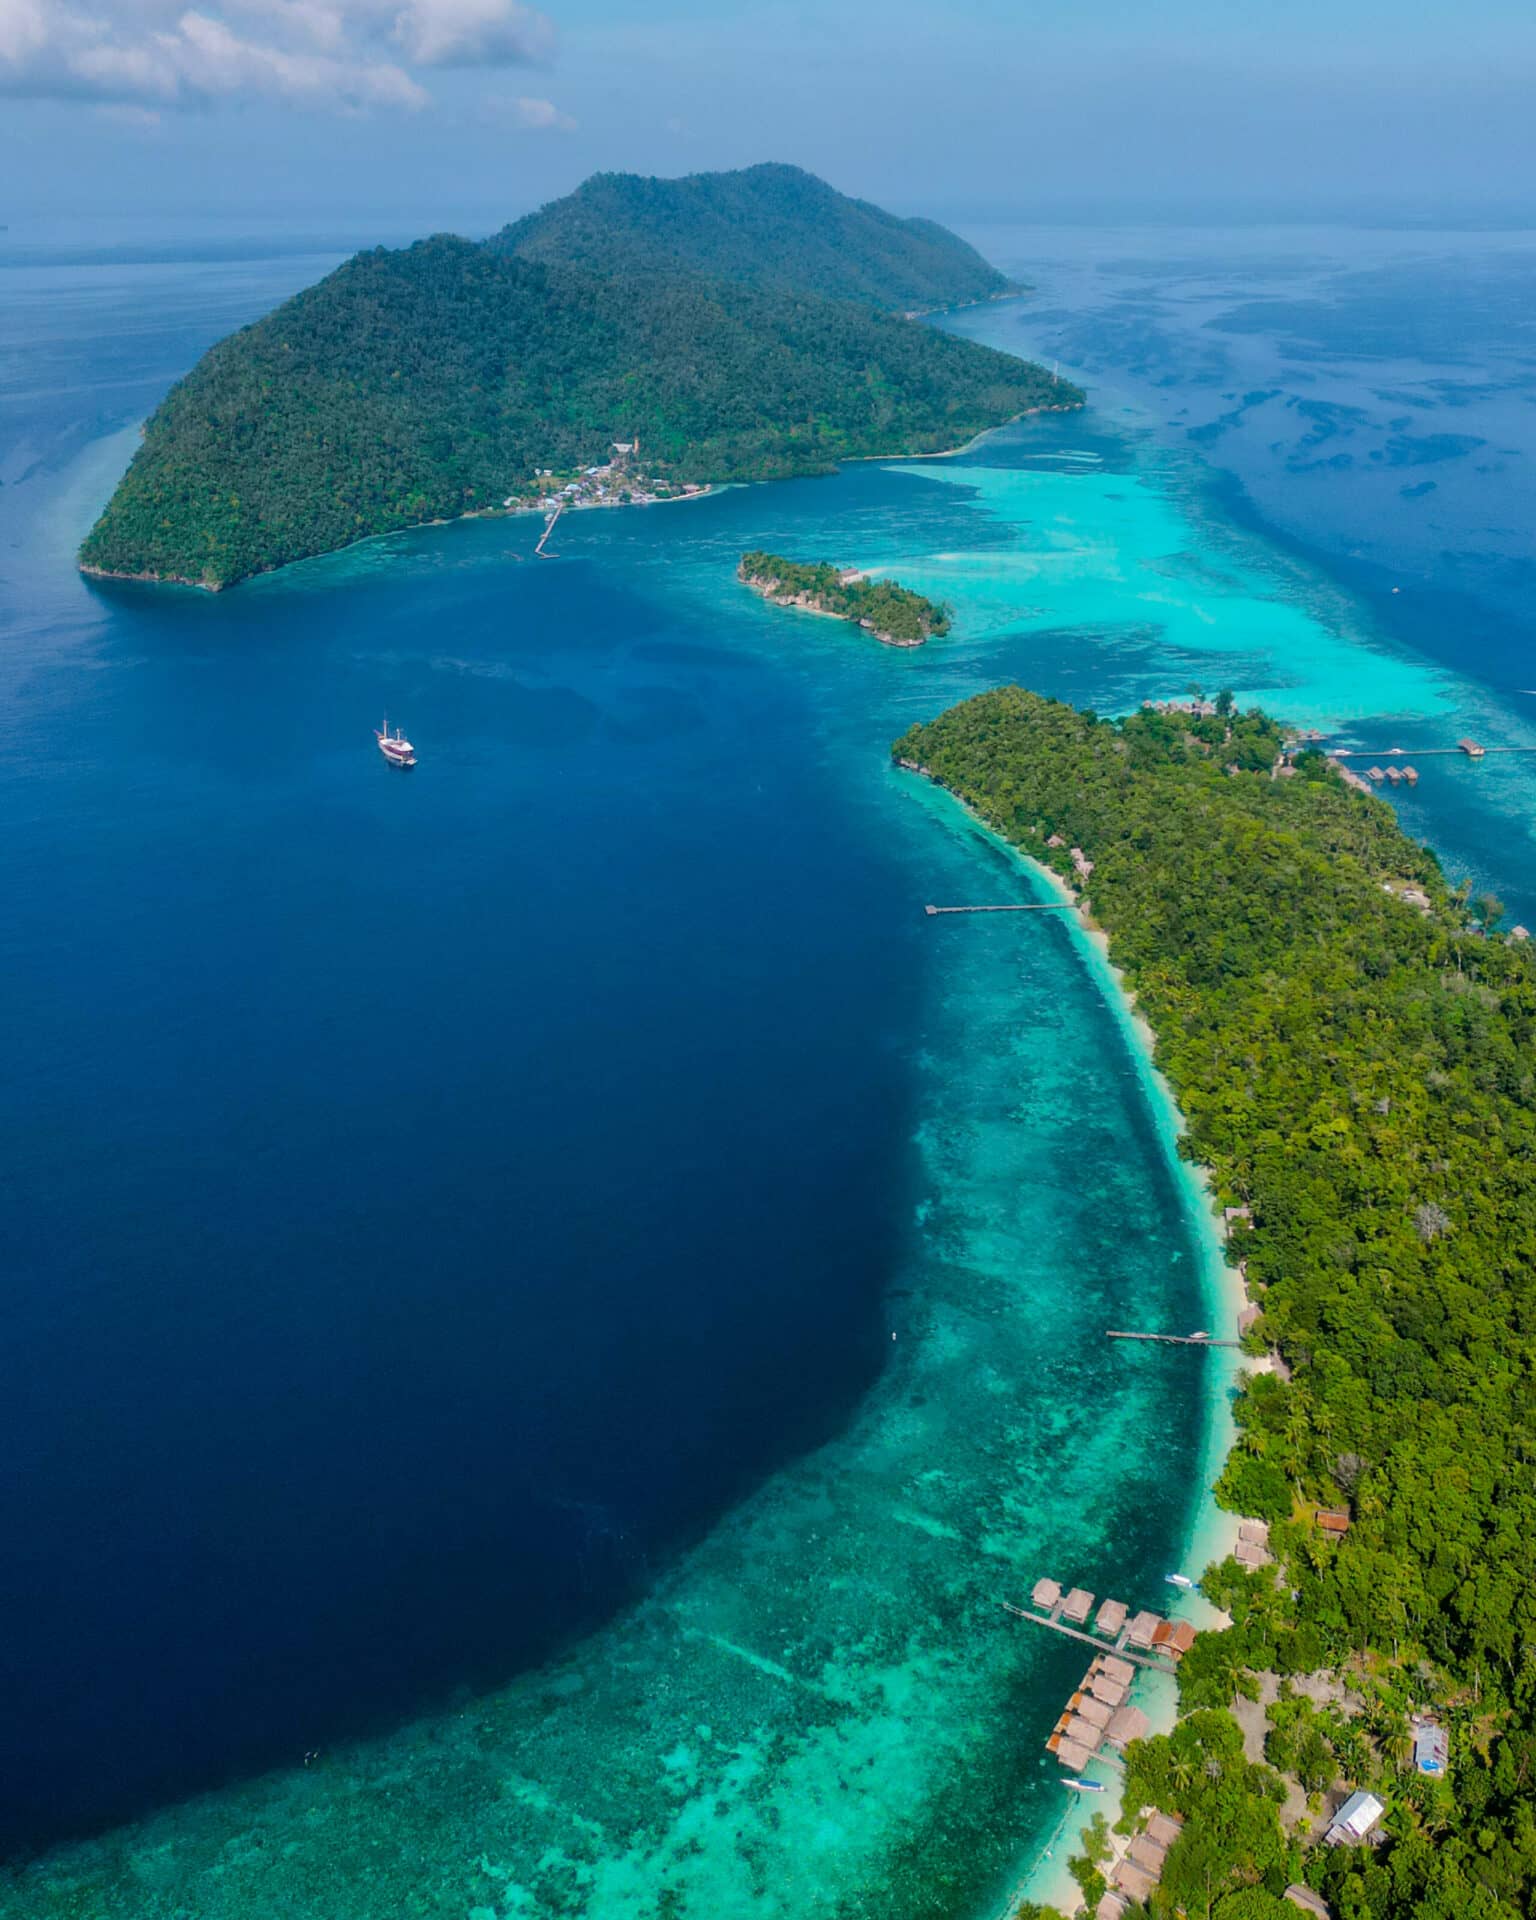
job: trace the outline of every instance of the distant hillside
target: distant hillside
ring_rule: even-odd
[[[680,481],[759,479],[822,472],[844,456],[925,452],[953,446],[1034,406],[1079,404],[1082,394],[1026,362],[902,319],[849,305],[676,278],[610,276],[523,259],[449,236],[398,251],[372,250],[211,350],[156,411],[131,466],[82,550],[81,564],[96,571],[219,586],[372,535],[495,505],[541,467],[564,469],[607,457],[611,441],[641,439],[648,463]]]
[[[790,165],[764,164],[743,170],[664,179],[625,174],[596,174],[573,193],[508,226],[488,244],[530,259],[559,260],[619,274],[693,272],[739,285],[852,300],[896,310],[930,309],[981,300],[1008,290],[1009,282],[965,242],[932,221],[899,218],[873,205],[841,194],[816,177]]]

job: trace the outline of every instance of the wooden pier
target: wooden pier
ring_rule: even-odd
[[[953,914],[1006,913],[1033,911],[1075,911],[1076,902],[1061,901],[1011,904],[942,906],[930,904],[925,907],[925,913],[930,916]]]
[[[1217,1339],[1203,1334],[1181,1336],[1159,1333],[1107,1330],[1106,1337],[1112,1340],[1120,1340],[1202,1347],[1240,1349],[1242,1343],[1238,1340]]]
[[[1103,1637],[1067,1624],[1060,1619],[1060,1605],[1047,1614],[1030,1611],[1001,1599],[998,1603],[1014,1615],[1095,1648],[1101,1654],[1110,1653],[1143,1669],[1170,1674],[1177,1672],[1173,1661],[1133,1650],[1126,1645],[1124,1631],[1112,1644]]]

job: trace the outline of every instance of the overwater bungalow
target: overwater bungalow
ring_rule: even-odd
[[[1095,1752],[1106,1736],[1107,1729],[1097,1725],[1080,1714],[1073,1713],[1062,1735],[1062,1745],[1075,1744],[1083,1747],[1090,1753]],[[1116,1711],[1123,1713],[1128,1710],[1123,1708]]]
[[[1463,738],[1457,742],[1459,750],[1469,757],[1474,759],[1484,757],[1485,749],[1479,744],[1469,738]]]
[[[1127,1640],[1131,1647],[1151,1651],[1157,1628],[1162,1622],[1160,1616],[1149,1610],[1142,1610],[1131,1620],[1128,1631]]]
[[[1122,1705],[1129,1690],[1126,1683],[1110,1679],[1103,1671],[1097,1671],[1090,1676],[1087,1683],[1088,1691],[1092,1698],[1112,1708]]]
[[[1076,1626],[1085,1626],[1094,1606],[1094,1597],[1092,1593],[1080,1588],[1074,1588],[1068,1594],[1062,1608],[1061,1616],[1064,1621]]]
[[[1385,776],[1388,781],[1395,786],[1401,783],[1403,776],[1402,771],[1395,766],[1385,769]]]
[[[1100,1671],[1107,1680],[1127,1687],[1135,1680],[1136,1670],[1134,1664],[1116,1655],[1105,1655],[1099,1663]]]
[[[1096,1699],[1090,1694],[1078,1694],[1073,1701],[1073,1713],[1101,1729],[1107,1728],[1114,1711],[1109,1703]]]
[[[1041,1578],[1036,1582],[1032,1592],[1032,1605],[1048,1613],[1058,1605],[1062,1597],[1062,1589],[1059,1583],[1049,1578]]]
[[[1112,1639],[1117,1636],[1126,1623],[1128,1612],[1126,1605],[1114,1599],[1106,1599],[1101,1603],[1094,1621],[1094,1630]]]
[[[1402,779],[1410,785],[1416,785],[1419,778],[1418,772],[1411,764],[1402,768]]]
[[[1385,779],[1384,769],[1374,764],[1366,771],[1366,778],[1374,784],[1380,785]]]
[[[1058,1744],[1055,1750],[1057,1759],[1073,1774],[1080,1774],[1093,1758],[1093,1750],[1064,1737]]]

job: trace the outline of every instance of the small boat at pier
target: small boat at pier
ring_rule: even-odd
[[[1104,1784],[1080,1778],[1069,1777],[1064,1779],[1063,1783],[1067,1788],[1081,1792],[1101,1793],[1107,1790]]]
[[[392,735],[389,729],[386,715],[383,727],[375,732],[381,753],[389,765],[405,768],[413,767],[416,763],[414,747],[404,736],[402,730],[397,726]]]
[[[1188,1591],[1194,1589],[1195,1583],[1191,1578],[1180,1573],[1169,1573],[1164,1576],[1165,1582],[1177,1588]]]

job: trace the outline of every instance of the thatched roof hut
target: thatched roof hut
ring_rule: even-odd
[[[1155,1613],[1144,1609],[1136,1614],[1129,1624],[1128,1642],[1131,1646],[1150,1650],[1154,1643],[1154,1639],[1158,1626],[1162,1624],[1161,1617]]]
[[[1100,1663],[1100,1670],[1107,1679],[1128,1686],[1134,1681],[1136,1673],[1134,1664],[1116,1655],[1108,1654],[1103,1657]]]
[[[1093,1594],[1081,1588],[1074,1588],[1068,1594],[1062,1608],[1062,1619],[1071,1624],[1080,1626],[1086,1624],[1092,1611],[1094,1600]]]
[[[1150,1730],[1150,1724],[1143,1710],[1131,1705],[1125,1705],[1116,1710],[1107,1727],[1105,1737],[1115,1744],[1123,1746],[1134,1740],[1145,1738]]]
[[[1107,1727],[1114,1711],[1110,1704],[1096,1699],[1090,1696],[1078,1696],[1074,1711],[1081,1718],[1100,1728]]]
[[[1123,1859],[1114,1870],[1113,1879],[1116,1886],[1133,1900],[1145,1903],[1156,1885],[1156,1878],[1128,1859]]]
[[[1083,1746],[1091,1753],[1096,1750],[1105,1737],[1106,1730],[1079,1714],[1073,1714],[1062,1736],[1062,1746],[1073,1743]]]
[[[1111,1680],[1105,1672],[1099,1671],[1090,1676],[1087,1689],[1093,1698],[1113,1708],[1122,1704],[1129,1690],[1127,1683]]]
[[[1062,1591],[1059,1583],[1049,1578],[1041,1578],[1036,1582],[1032,1592],[1032,1605],[1046,1611],[1053,1609],[1061,1601]]]
[[[1182,1821],[1175,1816],[1162,1812],[1156,1812],[1148,1818],[1145,1830],[1148,1836],[1165,1848],[1171,1846],[1181,1831]]]
[[[1132,1839],[1127,1850],[1127,1857],[1150,1873],[1160,1876],[1168,1849],[1143,1832]]]
[[[1117,1635],[1125,1625],[1128,1615],[1128,1610],[1125,1604],[1111,1598],[1102,1601],[1094,1622],[1095,1631],[1112,1638]]]
[[[1094,1920],[1122,1920],[1128,1910],[1129,1902],[1124,1896],[1112,1889],[1104,1893],[1094,1911]]]
[[[1066,1767],[1074,1773],[1080,1773],[1089,1763],[1093,1756],[1091,1750],[1069,1739],[1063,1739],[1056,1748],[1056,1757]]]

